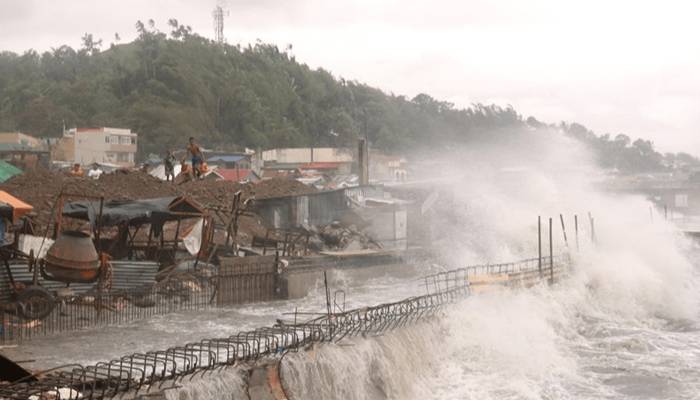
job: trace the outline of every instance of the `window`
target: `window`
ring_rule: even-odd
[[[132,144],[132,138],[128,136],[124,136],[120,137],[120,144],[124,145],[128,145]]]
[[[106,136],[105,137],[105,143],[109,144],[110,142],[110,136],[108,135]]]
[[[131,143],[132,145],[136,145],[137,144],[137,140],[136,137],[131,137]]]
[[[129,157],[131,153],[124,152],[120,152],[118,153],[117,154],[117,161],[120,162],[130,162],[130,157]]]
[[[119,136],[112,135],[111,137],[110,135],[110,144],[119,144]]]

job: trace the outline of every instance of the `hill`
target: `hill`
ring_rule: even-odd
[[[132,43],[113,45],[101,52],[101,42],[86,34],[80,49],[63,46],[41,54],[30,50],[21,55],[8,52],[0,52],[0,130],[18,130],[40,136],[59,136],[63,126],[109,126],[128,127],[140,133],[140,154],[161,153],[165,147],[182,147],[188,136],[197,136],[206,147],[250,148],[353,145],[357,137],[366,135],[373,146],[389,152],[402,152],[428,145],[487,140],[507,140],[508,135],[521,134],[528,128],[553,128],[532,118],[525,121],[513,108],[478,104],[462,110],[423,93],[411,99],[386,93],[358,82],[338,79],[323,69],[313,70],[276,46],[262,43],[247,46],[219,45],[192,32],[190,28],[171,19],[167,34],[156,29],[152,21],[135,24],[140,36]],[[600,157],[601,164],[631,171],[661,169],[668,158],[655,152],[649,141],[635,142],[599,137],[579,124],[562,124],[555,127],[590,145]]]

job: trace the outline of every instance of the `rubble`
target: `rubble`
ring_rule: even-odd
[[[319,228],[313,227],[309,230],[312,234],[309,240],[309,246],[312,251],[333,251],[346,250],[344,251],[371,249],[380,249],[381,245],[359,229],[355,224],[347,225],[337,221]]]
[[[16,176],[4,183],[0,184],[0,188],[34,206],[34,221],[39,231],[43,232],[51,220],[53,208],[59,193],[105,197],[105,201],[114,200],[132,200],[184,195],[193,199],[206,208],[230,210],[235,192],[242,191],[244,200],[252,197],[267,198],[298,194],[306,194],[316,192],[315,188],[307,186],[293,179],[275,178],[255,183],[240,183],[227,181],[205,180],[191,181],[178,185],[160,180],[142,171],[119,170],[110,174],[104,174],[98,179],[73,176],[65,172],[42,169],[35,169]],[[239,220],[239,233],[244,242],[250,241],[254,235],[265,235],[265,228],[256,216],[242,216]]]

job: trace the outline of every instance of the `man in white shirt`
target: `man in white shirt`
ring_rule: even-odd
[[[93,164],[92,168],[88,173],[88,177],[92,178],[93,179],[99,179],[99,178],[103,172],[102,170],[98,169],[98,168],[97,164]]]

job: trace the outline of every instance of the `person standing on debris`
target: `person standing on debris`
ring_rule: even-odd
[[[167,182],[174,181],[175,176],[174,171],[174,165],[176,160],[175,157],[170,150],[167,150],[166,156],[163,161],[164,165],[165,173],[165,178]]]
[[[70,174],[77,177],[81,177],[84,176],[84,172],[79,163],[75,163],[73,166],[73,167],[70,172]]]
[[[99,179],[103,172],[101,169],[99,169],[97,164],[96,163],[92,165],[92,169],[88,172],[88,177],[89,177],[96,180]]]
[[[201,171],[200,169],[204,161],[203,154],[200,147],[196,144],[193,137],[189,137],[189,144],[187,147],[187,151],[191,154],[192,166],[192,171],[195,177],[199,178],[201,175]]]

